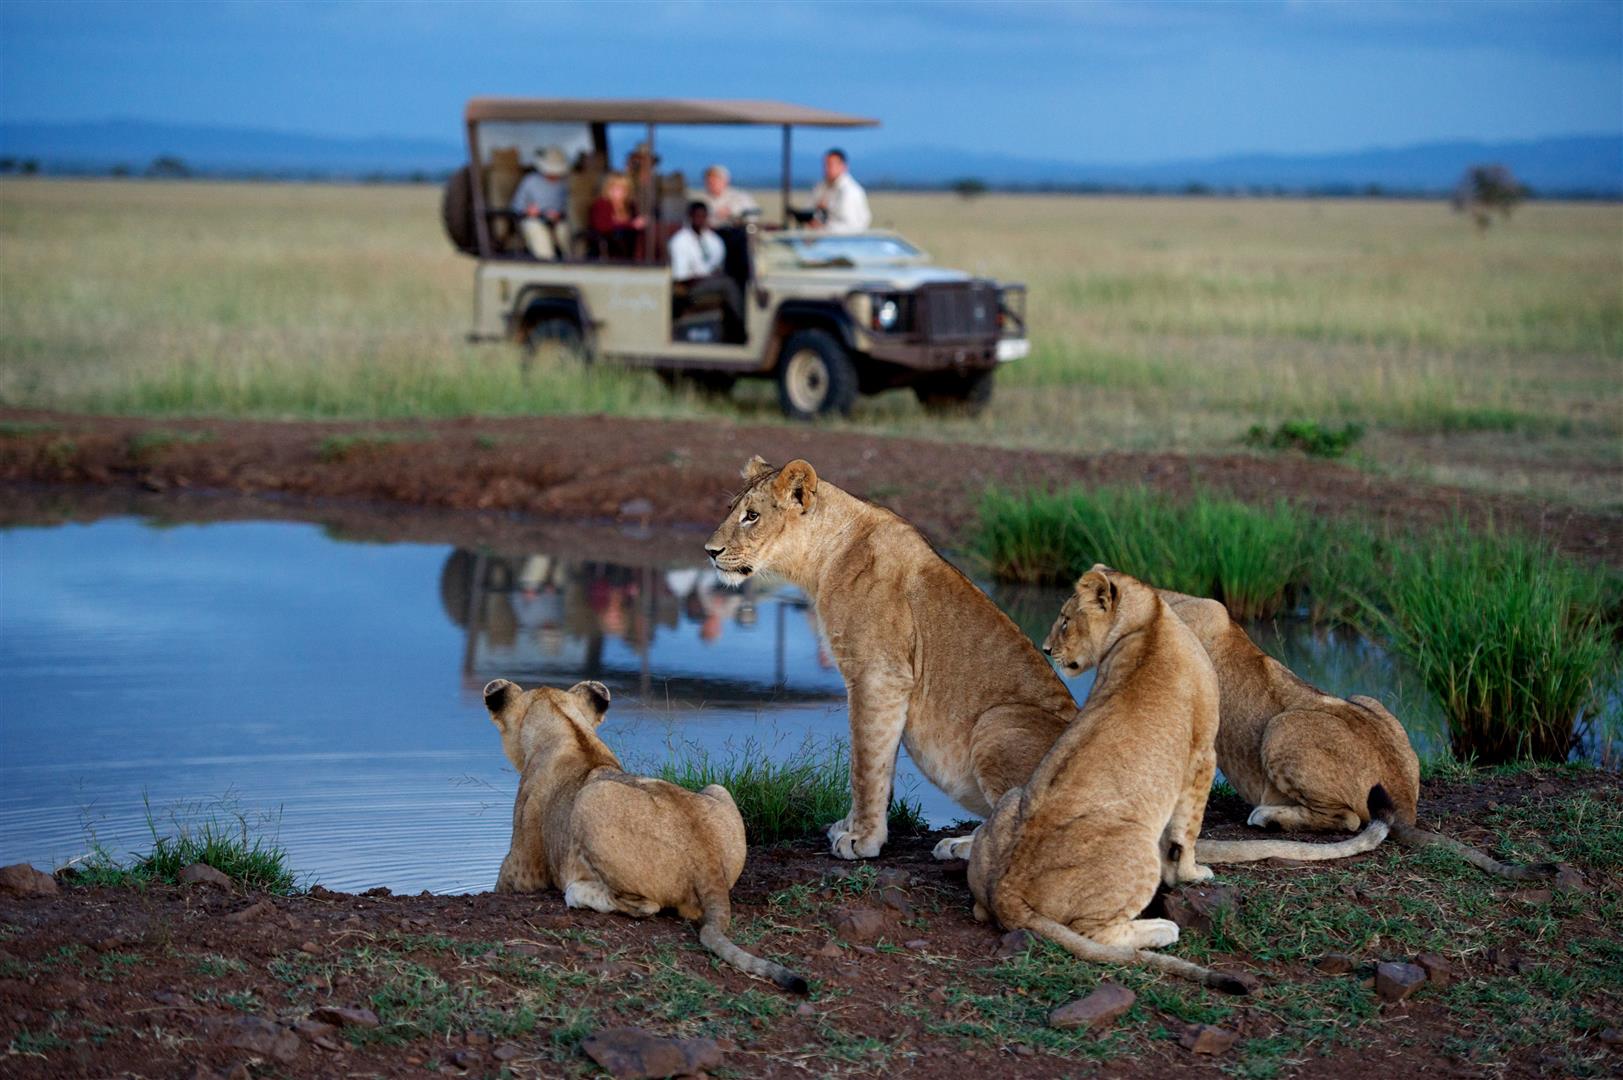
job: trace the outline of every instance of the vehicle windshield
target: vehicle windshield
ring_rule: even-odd
[[[787,250],[801,267],[852,267],[889,265],[916,261],[923,253],[898,237],[879,235],[814,235],[801,234],[775,238],[775,243]]]

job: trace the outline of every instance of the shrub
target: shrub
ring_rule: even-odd
[[[750,844],[772,843],[821,835],[829,824],[844,817],[849,808],[849,760],[846,748],[840,743],[824,749],[809,739],[795,753],[776,761],[759,744],[751,741],[719,758],[702,749],[687,747],[679,756],[660,765],[654,775],[695,792],[713,783],[729,789],[740,811]],[[889,812],[889,828],[892,835],[922,831],[927,827],[921,806],[913,799],[893,797]]]
[[[169,812],[169,829],[162,831],[149,802],[145,818],[154,843],[150,852],[132,855],[127,863],[118,859],[93,840],[92,856],[77,867],[80,881],[88,885],[141,887],[150,882],[178,884],[181,869],[198,862],[217,869],[247,890],[286,894],[298,891],[294,875],[287,865],[287,852],[275,839],[252,835],[248,819],[227,795],[210,807],[187,803]]]
[[[1270,432],[1262,425],[1254,425],[1248,432],[1244,442],[1255,447],[1279,450],[1296,449],[1309,455],[1332,459],[1342,457],[1364,434],[1363,424],[1349,422],[1337,430],[1313,421],[1286,421]]]
[[[1369,625],[1392,649],[1409,659],[1445,712],[1454,753],[1492,765],[1519,758],[1564,760],[1573,746],[1580,721],[1595,714],[1618,664],[1612,648],[1615,627],[1608,613],[1610,584],[1604,575],[1561,558],[1540,543],[1501,535],[1472,533],[1462,524],[1416,542],[1392,547],[1384,574],[1369,586],[1374,603],[1365,603]]]

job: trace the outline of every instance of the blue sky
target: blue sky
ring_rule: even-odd
[[[1312,153],[1451,138],[1504,139],[1623,131],[1623,1],[1410,3],[1268,0],[1245,3],[675,3],[91,3],[3,0],[0,4],[0,120],[88,120],[117,116],[334,134],[456,138],[460,104],[472,95],[761,97],[784,99],[879,116],[884,132],[851,140],[954,147],[1074,161],[1141,162],[1247,152]]]

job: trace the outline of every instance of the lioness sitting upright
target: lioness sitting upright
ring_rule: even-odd
[[[1094,687],[1075,721],[1061,735],[1024,786],[1007,791],[975,836],[967,874],[978,920],[991,915],[1007,929],[1023,928],[1049,938],[1079,957],[1096,962],[1143,963],[1234,994],[1247,992],[1240,980],[1170,956],[1142,951],[1175,943],[1180,929],[1171,920],[1138,918],[1161,885],[1210,879],[1213,872],[1195,862],[1195,845],[1215,767],[1214,741],[1218,725],[1218,682],[1201,644],[1150,587],[1124,574],[1097,565],[1081,577],[1043,645],[1073,675],[1098,667]]]
[[[887,838],[887,815],[896,756],[901,742],[925,776],[970,812],[985,817],[1007,789],[1022,784],[1077,711],[1070,694],[1020,629],[902,518],[821,480],[809,462],[798,459],[777,470],[756,456],[743,467],[746,485],[729,506],[727,517],[705,545],[723,579],[735,584],[763,568],[779,574],[808,593],[849,693],[852,809],[828,830],[834,855],[846,859],[878,855]],[[938,844],[937,857],[956,857],[967,847],[967,838]]]
[[[1225,863],[1276,857],[1307,861],[1345,857],[1375,848],[1390,832],[1399,842],[1414,846],[1441,845],[1489,873],[1520,879],[1550,876],[1560,868],[1550,864],[1530,866],[1502,863],[1483,852],[1415,826],[1419,786],[1419,761],[1399,720],[1375,699],[1358,695],[1346,700],[1320,691],[1259,649],[1219,602],[1158,589],[1175,614],[1195,633],[1211,660],[1220,684],[1220,723],[1216,744],[1218,765],[1238,793],[1254,807],[1247,823],[1286,830],[1363,831],[1356,837],[1332,845],[1286,841],[1201,841],[1198,854],[1202,860]]]
[[[562,891],[567,905],[643,917],[671,907],[688,920],[698,920],[700,942],[726,962],[796,993],[806,993],[806,981],[794,972],[744,951],[726,936],[730,917],[730,889],[745,865],[745,826],[729,791],[716,784],[694,793],[662,780],[627,774],[595,730],[608,709],[610,694],[600,682],[581,682],[567,691],[544,687],[525,692],[508,680],[498,678],[484,687],[484,701],[501,735],[504,752],[522,776],[514,808],[512,842],[497,879],[498,892],[532,892],[554,887]]]

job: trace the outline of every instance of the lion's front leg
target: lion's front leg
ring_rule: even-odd
[[[851,859],[877,856],[888,837],[888,815],[896,757],[906,723],[911,678],[868,673],[851,683],[849,695],[851,738],[850,771],[852,802],[848,816],[828,828],[832,854],[839,858]]]

